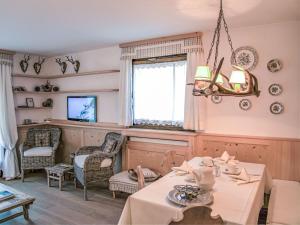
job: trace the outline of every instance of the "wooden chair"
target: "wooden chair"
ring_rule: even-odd
[[[142,189],[143,187],[144,189],[145,184],[145,180],[141,165],[139,165],[138,164],[137,169],[136,173],[137,171],[138,183],[138,190]]]
[[[198,225],[202,224],[206,225],[211,224],[216,225],[220,225],[224,224],[223,220],[222,220],[221,216],[217,215],[218,216],[211,216],[211,213],[212,209],[206,206],[198,206],[190,208],[187,209],[183,212],[184,216],[184,218],[180,221],[176,222],[172,221],[169,225]]]
[[[165,151],[161,164],[163,175],[164,175],[170,172],[172,167],[176,166],[175,165],[175,161],[176,151],[174,150],[170,150],[166,152]]]

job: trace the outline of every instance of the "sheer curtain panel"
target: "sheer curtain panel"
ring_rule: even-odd
[[[13,97],[11,76],[12,66],[12,55],[0,53],[0,112],[1,110],[0,117],[0,165],[3,172],[3,177],[7,179],[12,179],[20,175],[17,158],[16,149],[16,144],[18,137],[16,122],[14,103]]]
[[[132,60],[130,59],[121,59],[120,77],[119,90],[119,109],[120,113],[119,120],[119,125],[126,126],[131,126],[132,124]]]
[[[206,107],[206,103],[207,99],[203,97],[199,97],[195,96],[192,95],[193,85],[187,85],[186,88],[185,98],[184,117],[184,123],[183,125],[184,129],[191,130],[200,131],[205,129]],[[203,65],[203,51],[194,51],[196,52],[191,52],[187,54],[187,70],[186,83],[193,83],[197,65]]]

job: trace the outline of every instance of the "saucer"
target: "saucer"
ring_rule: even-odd
[[[240,168],[236,168],[236,170],[235,171],[231,171],[227,168],[225,168],[221,171],[225,174],[234,175],[239,175],[241,173],[241,169]]]

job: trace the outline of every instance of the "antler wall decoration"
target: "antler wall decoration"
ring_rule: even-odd
[[[21,60],[19,64],[20,64],[21,70],[24,72],[22,73],[26,73],[26,72],[28,68],[29,63],[28,65],[28,63],[31,57],[29,56],[31,55],[26,55],[25,53],[24,57],[25,58]]]
[[[65,73],[67,68],[67,64],[66,61],[61,61],[61,58],[56,58],[56,61],[59,65],[62,73],[64,74]]]
[[[78,60],[74,60],[72,56],[71,57],[67,56],[66,55],[67,61],[68,61],[72,64],[73,64],[75,72],[78,73],[79,71],[80,66],[80,62]]]
[[[39,57],[38,60],[38,62],[35,62],[33,65],[33,67],[36,73],[39,74],[41,70],[42,64],[45,62],[46,58]]]

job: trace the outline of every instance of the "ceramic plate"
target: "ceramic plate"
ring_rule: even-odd
[[[283,113],[284,109],[283,103],[282,105],[280,102],[275,102],[271,104],[270,107],[270,112],[273,114],[277,115]]]
[[[239,103],[240,110],[241,109],[245,111],[249,110],[251,108],[252,104],[250,100],[248,99],[242,99]]]
[[[212,95],[211,97],[211,101],[216,104],[218,104],[222,102],[222,96],[216,95]]]
[[[269,93],[274,96],[277,96],[281,94],[283,90],[282,89],[281,85],[277,84],[271,84],[269,87]]]
[[[235,50],[231,57],[231,63],[232,65],[236,65],[242,67],[243,69],[251,71],[252,70],[257,66],[258,62],[258,56],[257,51],[253,48],[249,46],[242,46],[244,47],[240,47]],[[234,60],[234,55],[235,53],[236,63]]]
[[[168,200],[178,205],[183,206],[188,206],[195,205],[199,206],[200,205],[207,205],[212,203],[214,198],[211,192],[205,192],[201,194],[199,194],[197,198],[193,200],[189,201],[181,198],[179,192],[176,190],[171,190],[168,194]]]
[[[277,72],[281,70],[282,68],[282,62],[281,64],[280,60],[276,59],[274,59],[270,60],[267,64],[267,67],[269,71],[275,73],[273,72]]]

